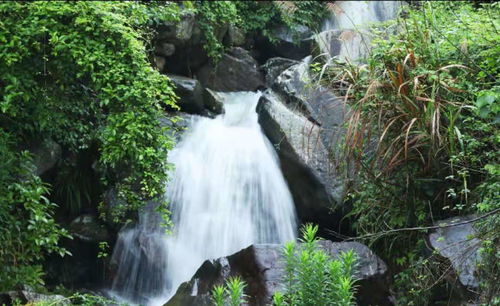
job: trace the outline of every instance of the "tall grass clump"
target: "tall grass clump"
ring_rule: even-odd
[[[477,6],[466,2],[422,2],[417,7],[406,7],[404,16],[393,23],[391,28],[397,28],[395,34],[374,31],[376,37],[366,64],[358,66],[344,63],[329,67],[325,79],[352,107],[345,138],[345,156],[357,167],[358,179],[351,191],[353,206],[350,216],[358,235],[370,237],[369,241],[384,254],[386,259],[400,274],[396,277],[400,300],[404,305],[423,305],[431,303],[432,288],[443,282],[442,271],[435,273],[420,273],[424,257],[426,230],[396,231],[401,228],[420,228],[431,225],[438,220],[454,216],[470,214],[480,215],[500,209],[500,196],[497,188],[500,170],[499,161],[500,86],[497,80],[499,76],[500,42],[500,7],[498,3],[490,3]],[[500,247],[498,214],[492,214],[477,227],[484,244],[483,251],[492,262],[497,262]],[[498,292],[498,285],[492,290],[493,281],[484,281],[484,292]],[[490,270],[483,270],[483,275],[494,275],[493,271],[498,271],[498,264],[492,264]]]

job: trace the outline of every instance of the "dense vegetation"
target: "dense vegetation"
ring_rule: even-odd
[[[175,108],[175,97],[166,77],[161,75],[150,66],[143,40],[148,34],[146,25],[152,16],[166,20],[176,20],[177,5],[147,6],[135,3],[39,2],[35,3],[0,3],[0,146],[3,170],[0,175],[0,236],[4,242],[0,258],[0,292],[19,283],[35,285],[40,281],[40,270],[36,263],[48,252],[57,251],[64,255],[64,250],[57,247],[58,239],[68,234],[54,222],[53,213],[55,205],[47,200],[48,187],[35,175],[30,155],[23,148],[32,140],[55,141],[61,146],[67,161],[80,154],[96,156],[95,163],[103,183],[117,185],[121,196],[131,206],[120,209],[121,213],[136,206],[140,199],[153,197],[162,192],[167,173],[166,154],[172,143],[159,126],[158,119],[165,104]],[[79,193],[79,180],[75,180],[71,194]],[[63,179],[70,185],[71,180]]]
[[[474,214],[478,216],[488,214],[475,225],[483,242],[482,287],[483,302],[490,303],[499,292],[498,286],[500,245],[498,211],[500,207],[499,178],[499,150],[500,88],[498,83],[500,50],[498,32],[500,7],[496,4],[475,8],[469,3],[435,3],[425,2],[419,7],[407,10],[406,17],[390,24],[388,28],[397,28],[397,34],[378,33],[366,65],[338,64],[328,68],[330,75],[325,81],[349,101],[353,112],[348,123],[346,139],[346,155],[357,167],[362,180],[350,191],[353,202],[352,223],[358,235],[367,239],[386,260],[399,271],[396,281],[399,302],[403,305],[423,305],[432,302],[433,288],[442,284],[443,269],[434,258],[425,255],[426,227],[448,217]]]
[[[309,9],[321,10],[321,6],[313,1],[305,1],[291,14],[286,13],[287,7],[274,3],[190,1],[182,3],[158,2],[148,4],[137,2],[118,3],[110,2],[38,2],[34,3],[12,2],[0,4],[0,149],[2,164],[0,175],[0,235],[5,245],[0,252],[0,292],[20,284],[41,285],[43,272],[38,264],[46,253],[57,252],[63,255],[69,253],[57,244],[62,237],[69,237],[68,232],[55,222],[54,215],[58,206],[60,211],[75,215],[83,209],[95,211],[105,189],[111,187],[118,191],[119,204],[111,208],[100,204],[102,215],[114,222],[120,222],[142,205],[142,200],[150,199],[162,194],[169,166],[166,162],[167,153],[173,142],[158,122],[164,108],[175,109],[176,96],[167,78],[153,69],[148,59],[155,26],[171,23],[179,19],[180,11],[194,11],[198,17],[208,55],[215,60],[219,58],[224,48],[220,37],[215,36],[217,29],[230,22],[248,31],[265,31],[269,25],[283,22],[288,25],[304,22],[312,25],[315,16],[309,13]],[[50,178],[53,187],[41,180],[36,173],[36,166],[28,150],[34,145],[54,144],[61,146],[62,156],[56,178]],[[168,220],[168,210],[162,205],[161,210]],[[101,188],[96,189],[94,180],[98,180]]]

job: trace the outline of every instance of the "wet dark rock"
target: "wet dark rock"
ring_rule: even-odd
[[[228,38],[228,44],[232,46],[242,46],[245,44],[246,40],[244,31],[240,28],[230,23],[227,34]]]
[[[49,139],[42,140],[34,140],[28,144],[27,148],[33,155],[33,162],[36,168],[35,173],[40,176],[49,170],[52,169],[61,158],[62,150],[60,145],[54,141]]]
[[[230,256],[204,262],[190,281],[182,284],[174,296],[166,305],[170,306],[185,305],[210,305],[210,291],[214,285],[223,284],[228,277],[238,275],[247,283],[245,292],[249,297],[249,305],[270,305],[275,292],[285,290],[283,282],[285,262],[282,253],[282,245],[253,245]],[[357,298],[361,304],[389,305],[389,279],[386,264],[367,247],[357,242],[348,242],[336,243],[329,241],[323,241],[320,246],[335,259],[342,251],[353,250],[358,256],[358,270],[355,275],[359,280]],[[367,300],[370,303],[364,304]]]
[[[37,293],[33,291],[33,289],[27,286],[22,286],[24,287],[20,290],[11,291],[0,293],[0,305],[13,305],[17,302],[22,303],[22,305],[28,305],[39,303],[52,303],[55,305],[70,305],[69,301],[65,297],[61,295],[50,295]]]
[[[176,45],[180,45],[185,43],[189,41],[192,37],[195,24],[195,17],[194,13],[187,11],[183,11],[180,17],[180,21],[166,24],[159,26],[157,30],[158,33],[157,38],[160,41],[165,41],[170,42]]]
[[[50,254],[44,263],[44,267],[46,284],[52,286],[61,284],[68,288],[74,289],[79,288],[96,288],[102,285],[104,281],[104,270],[105,268],[103,259],[98,257],[99,252],[104,251],[98,246],[102,242],[110,243],[114,238],[115,233],[112,228],[100,223],[95,215],[85,214],[77,217],[70,223],[68,229],[74,239],[65,239],[61,242],[63,247],[71,253],[71,255],[62,257],[56,254]]]
[[[269,87],[273,85],[279,75],[284,71],[294,65],[300,64],[298,61],[280,57],[276,57],[268,60],[262,67],[265,72],[265,79],[266,83]]]
[[[198,114],[202,114],[204,109],[203,94],[203,89],[198,80],[176,75],[170,74],[166,74],[175,86],[175,92],[179,97],[178,104],[181,108],[181,110],[189,113]]]
[[[331,210],[341,203],[344,196],[344,188],[345,182],[335,165],[330,159],[330,154],[321,139],[321,127],[316,123],[309,120],[306,116],[296,109],[290,109],[280,97],[271,90],[267,90],[264,94],[259,103],[257,110],[259,114],[259,121],[266,135],[274,145],[280,158],[281,167],[294,199],[298,215],[302,222],[310,221],[327,226],[337,225],[343,213],[339,210],[333,214]]]
[[[246,50],[239,47],[235,47],[230,49],[227,53],[224,53],[217,65],[209,64],[202,67],[196,74],[199,80],[203,86],[216,91],[228,92],[235,91],[253,91],[262,87],[264,83],[262,74],[255,59],[251,57],[250,53]]]
[[[216,114],[220,114],[224,112],[224,106],[223,108],[224,98],[224,93],[211,90],[207,88],[205,88],[204,93],[204,103],[206,108],[210,111]]]
[[[258,58],[261,63],[262,63],[273,57],[281,57],[296,60],[300,60],[312,53],[312,49],[314,45],[313,34],[310,29],[304,26],[299,26],[295,32],[284,26],[279,26],[273,30],[273,42],[270,41],[269,38],[263,35],[257,35],[255,38],[255,47],[261,52]]]
[[[352,176],[351,170],[344,164],[340,152],[341,141],[345,133],[343,126],[347,117],[348,107],[328,89],[316,84],[311,79],[309,68],[311,57],[307,57],[300,62],[277,58],[270,59],[263,67],[266,74],[267,85],[273,88],[265,92],[258,106],[259,121],[267,136],[275,146],[280,157],[282,169],[295,201],[298,214],[302,221],[312,221],[328,227],[336,226],[344,213],[340,209],[332,213],[332,209],[341,208],[344,200],[344,191]]]
[[[130,226],[120,231],[110,262],[110,269],[113,275],[112,290],[118,293],[123,297],[141,305],[145,305],[150,297],[157,296],[163,292],[163,279],[165,276],[167,267],[166,262],[166,246],[164,242],[164,231],[153,228],[156,221],[148,220],[152,222],[144,226],[140,225],[133,227]]]
[[[439,254],[450,262],[454,272],[458,277],[460,284],[469,289],[475,290],[479,288],[479,283],[477,265],[480,259],[479,249],[481,242],[477,237],[477,233],[471,222],[463,225],[452,226],[440,228],[432,232],[429,236],[429,240],[430,244]],[[458,223],[472,219],[475,216],[468,216],[464,217],[456,217],[436,222],[436,225],[449,225]]]
[[[91,242],[107,241],[109,237],[106,227],[99,223],[96,217],[92,215],[88,214],[83,215],[79,216],[72,221],[69,226],[70,232],[73,236],[84,241]]]
[[[175,53],[175,45],[171,43],[165,42],[161,42],[156,45],[155,52],[158,55],[166,57],[170,56]]]
[[[307,56],[311,54],[313,44],[313,40],[311,39],[312,33],[308,27],[302,26],[297,26],[295,33],[292,33],[289,28],[283,26],[275,29],[275,34],[277,42],[271,45],[271,47],[276,54],[276,55],[287,58],[296,60],[300,60]]]

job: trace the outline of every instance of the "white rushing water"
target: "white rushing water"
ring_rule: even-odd
[[[213,119],[200,117],[193,124],[175,149],[170,152],[169,161],[175,165],[166,193],[171,205],[174,228],[172,236],[166,236],[158,225],[158,217],[150,212],[142,215],[138,226],[120,233],[113,258],[119,264],[113,284],[112,294],[128,301],[150,305],[161,305],[170,298],[181,283],[190,279],[205,260],[229,255],[255,243],[282,243],[296,239],[296,216],[292,198],[280,169],[278,157],[271,144],[261,131],[255,109],[261,94],[249,92],[226,93],[225,113]]]
[[[375,24],[396,18],[403,1],[335,1],[334,10],[330,17],[324,20],[322,26],[322,31],[314,36],[320,52],[329,59],[335,55],[341,60],[348,60],[354,62],[358,62],[367,56],[371,42],[371,35],[369,35],[369,27]]]

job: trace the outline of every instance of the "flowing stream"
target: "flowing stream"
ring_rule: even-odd
[[[175,292],[181,283],[189,280],[205,260],[229,255],[255,243],[282,243],[296,239],[296,219],[293,201],[280,169],[277,155],[273,147],[261,130],[255,109],[261,94],[252,92],[225,93],[224,113],[213,119],[200,117],[195,120],[176,147],[169,155],[169,161],[176,165],[165,193],[171,205],[174,226],[173,233],[167,236],[160,225],[161,221],[153,209],[154,203],[148,204],[136,227],[121,230],[112,260],[119,263],[110,293],[121,300],[149,305],[163,305]]]

